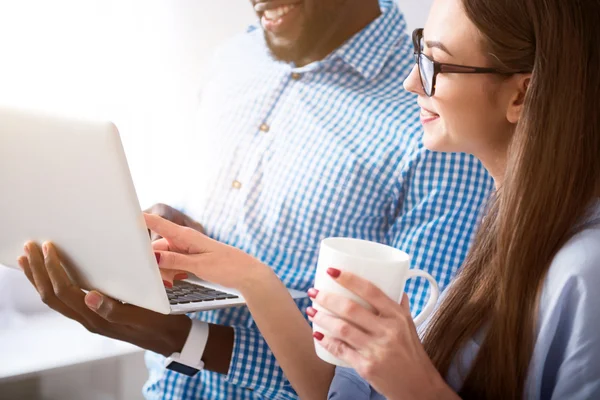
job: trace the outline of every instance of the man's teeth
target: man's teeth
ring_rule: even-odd
[[[274,21],[282,17],[288,13],[288,12],[294,8],[294,6],[285,5],[287,6],[283,6],[273,9],[264,11],[264,15],[266,19]]]

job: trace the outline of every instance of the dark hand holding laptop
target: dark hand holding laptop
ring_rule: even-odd
[[[23,254],[23,244],[29,240],[39,244],[49,240],[55,245],[62,265],[73,282],[85,290],[96,290],[119,301],[164,314],[181,314],[244,305],[245,301],[239,292],[192,277],[185,282],[199,286],[195,292],[188,287],[167,294],[154,254],[132,180],[118,131],[112,123],[103,121],[99,122],[52,116],[17,110],[0,108],[0,187],[2,191],[0,204],[0,264],[15,266],[17,257]],[[194,226],[199,225],[186,216],[171,209],[171,213],[183,223]],[[293,297],[304,297],[304,293],[292,292]]]
[[[117,129],[113,124],[55,117],[22,111],[0,108],[0,227],[0,264],[13,267],[19,264],[46,304],[67,317],[77,321],[92,332],[131,343],[166,356],[181,351],[192,323],[188,317],[178,314],[244,305],[245,301],[239,292],[195,278],[189,279],[170,290],[165,289],[139,205]],[[234,335],[229,327],[210,325],[210,335],[205,354],[208,369],[226,374]],[[294,298],[305,297],[302,292],[290,291]],[[185,224],[192,224],[190,219],[178,214]],[[44,254],[39,245],[50,241]]]

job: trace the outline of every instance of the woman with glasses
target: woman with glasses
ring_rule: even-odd
[[[272,270],[239,250],[214,241],[197,232],[177,226],[156,216],[146,215],[148,227],[165,238],[154,243],[161,255],[159,266],[169,272],[189,271],[205,279],[242,290],[255,320],[289,380],[302,398],[361,399],[517,399],[600,399],[600,251],[600,0],[435,0],[425,29],[417,29],[413,35],[416,64],[404,87],[418,95],[426,147],[434,151],[471,153],[481,160],[495,180],[496,190],[465,264],[440,301],[437,310],[418,334],[405,300],[399,305],[358,276],[336,270],[329,271],[334,279],[373,306],[369,310],[345,298],[329,293],[308,291],[315,302],[334,313],[336,317],[308,309],[309,318],[330,333],[315,332],[316,342],[354,369],[335,368],[316,357],[311,329]]]
[[[351,274],[333,270],[334,279],[373,306],[371,311],[334,294],[309,291],[315,302],[338,315],[334,318],[309,308],[308,317],[331,334],[314,333],[317,343],[354,368],[338,368],[332,381],[333,367],[306,353],[310,351],[310,328],[297,317],[297,328],[278,332],[276,320],[277,313],[293,313],[293,302],[284,300],[284,285],[259,283],[255,300],[246,296],[253,316],[287,376],[302,398],[324,398],[328,388],[331,399],[421,398],[518,399],[600,399],[600,297],[596,293],[600,288],[600,39],[600,0],[435,0],[426,27],[412,33],[416,64],[404,87],[418,95],[426,147],[434,151],[471,153],[481,160],[495,180],[495,192],[469,255],[454,282],[447,288],[434,315],[418,335],[405,300],[399,306],[372,285]],[[211,268],[198,265],[190,270],[209,280],[214,279],[235,287],[238,277],[224,281],[218,265]],[[192,233],[208,254],[221,252],[220,246]],[[230,248],[227,253],[241,265],[245,255]],[[269,306],[275,293],[280,293],[278,307]],[[167,238],[181,231],[173,226],[173,232],[158,232]],[[149,226],[162,226],[153,217],[149,217]]]

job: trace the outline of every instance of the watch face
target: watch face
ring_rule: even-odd
[[[194,376],[197,374],[199,370],[195,368],[186,365],[175,361],[171,361],[166,367],[167,368],[174,371],[190,376]]]

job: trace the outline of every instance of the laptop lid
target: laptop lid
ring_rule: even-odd
[[[94,288],[116,299],[165,314],[170,312],[169,303],[155,259],[117,129],[112,123],[87,121],[70,118],[51,116],[33,112],[0,108],[0,264],[16,267],[16,258],[23,254],[23,245],[28,239],[40,243],[49,240],[56,244],[70,276],[84,289]]]

